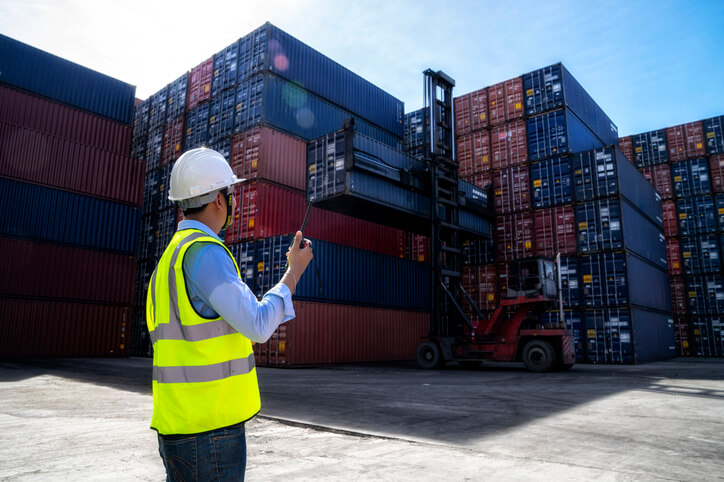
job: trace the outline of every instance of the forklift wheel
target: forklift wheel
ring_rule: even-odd
[[[523,361],[527,369],[534,372],[546,372],[551,370],[555,364],[555,351],[551,344],[543,340],[533,340],[526,344],[523,353]]]
[[[416,358],[420,367],[424,369],[434,369],[439,368],[442,364],[442,360],[440,348],[436,343],[427,341],[420,344],[417,350]]]

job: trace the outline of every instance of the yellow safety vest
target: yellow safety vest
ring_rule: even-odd
[[[261,407],[259,391],[251,342],[220,317],[211,319],[204,318],[195,311],[188,296],[183,271],[183,257],[193,243],[201,242],[219,244],[234,258],[223,243],[199,230],[189,229],[176,232],[163,254],[151,278],[147,297],[146,320],[153,346],[153,395],[154,409],[151,426],[161,434],[191,434],[205,432],[243,422],[257,414]],[[239,270],[234,260],[238,275]]]

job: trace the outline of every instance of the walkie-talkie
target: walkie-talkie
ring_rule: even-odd
[[[311,205],[311,201],[308,201],[307,205],[307,209],[300,230],[303,234],[304,232],[310,211]],[[305,239],[304,240],[304,236],[300,242],[299,248],[302,249],[306,248],[307,243]],[[292,245],[289,247],[293,246],[293,242],[292,240]]]

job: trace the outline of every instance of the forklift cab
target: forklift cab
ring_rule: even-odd
[[[507,292],[504,298],[533,298],[540,297],[552,299],[556,298],[558,294],[557,284],[556,261],[550,258],[541,256],[537,256],[513,262],[507,285]]]

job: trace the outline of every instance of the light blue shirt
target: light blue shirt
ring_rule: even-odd
[[[262,343],[268,340],[279,325],[295,317],[290,290],[286,285],[280,282],[270,289],[260,301],[238,275],[235,267],[227,252],[220,246],[210,243],[194,243],[186,252],[183,262],[183,269],[187,288],[191,302],[197,313],[206,318],[216,318],[220,316],[240,333],[252,341]],[[201,230],[208,235],[220,240],[210,228],[201,222],[190,220],[183,220],[178,225],[178,230],[189,229]]]

